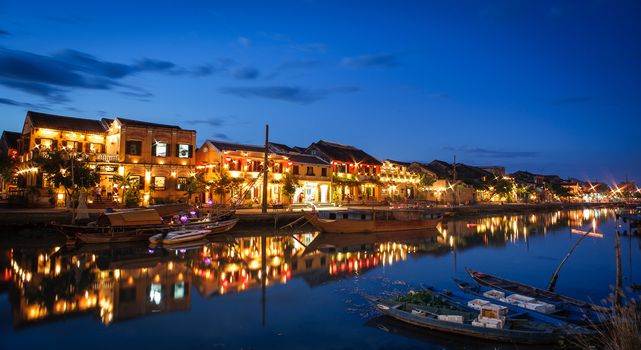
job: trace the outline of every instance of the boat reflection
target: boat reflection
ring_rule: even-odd
[[[8,287],[14,328],[88,314],[96,316],[104,325],[153,314],[188,311],[191,307],[192,290],[202,297],[218,297],[257,288],[267,288],[275,284],[284,284],[294,278],[302,278],[310,287],[366,272],[379,266],[390,265],[407,260],[408,256],[439,255],[479,245],[503,245],[522,240],[527,240],[529,235],[548,234],[566,226],[579,227],[615,215],[610,210],[582,210],[522,216],[501,216],[443,223],[437,230],[367,234],[320,234],[313,232],[277,235],[247,235],[240,232],[216,237],[216,241],[202,241],[170,249],[153,249],[144,244],[131,243],[82,246],[72,251],[64,247],[11,249],[4,252],[0,262],[0,270],[3,284]]]

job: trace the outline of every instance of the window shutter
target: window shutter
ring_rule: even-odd
[[[171,157],[171,146],[168,142],[166,145],[166,157]]]
[[[57,140],[53,140],[52,145],[52,150],[57,150],[57,146],[58,142]]]
[[[175,156],[178,157],[179,157],[179,144],[176,144],[175,149]]]
[[[193,146],[191,145],[189,145],[188,152],[188,158],[192,158],[193,152]]]
[[[131,154],[130,150],[131,148],[131,141],[126,141],[125,144],[125,154]]]
[[[156,152],[157,146],[155,142],[152,145],[151,152],[152,156],[156,156],[157,154]]]

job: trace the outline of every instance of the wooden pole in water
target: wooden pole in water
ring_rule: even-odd
[[[572,247],[558,266],[553,275],[548,286],[548,291],[554,291],[555,285],[558,278],[558,275],[562,267],[583,239],[587,237],[593,230],[593,228],[592,228],[580,237],[577,241]]]
[[[620,240],[618,226],[615,232],[615,244],[616,266],[616,278],[615,303],[615,314],[620,315],[622,303],[623,294],[622,287],[622,268],[621,257]]]
[[[267,198],[268,176],[269,162],[268,158],[269,152],[269,127],[270,126],[266,125],[265,132],[265,147],[264,154],[263,177],[263,183],[262,198],[261,213],[267,213]]]

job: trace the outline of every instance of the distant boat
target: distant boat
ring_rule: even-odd
[[[502,305],[510,305],[524,311],[530,311],[542,313],[561,320],[575,324],[586,326],[596,325],[604,322],[607,318],[600,313],[587,309],[577,307],[563,303],[549,303],[533,298],[514,293],[507,293],[487,287],[476,284],[471,284],[462,280],[454,279],[458,287],[464,292],[490,301]]]
[[[525,312],[519,312],[509,307],[501,306],[482,300],[444,291],[439,292],[427,289],[394,299],[374,298],[368,298],[369,302],[384,314],[410,324],[436,331],[496,341],[523,344],[554,344],[565,338],[592,334],[589,330],[552,318]]]
[[[604,314],[608,314],[612,311],[608,308],[596,305],[585,301],[562,295],[557,293],[531,286],[522,283],[509,280],[496,276],[473,270],[466,268],[466,271],[472,279],[483,285],[489,286],[493,288],[507,291],[512,293],[516,293],[535,298],[541,300],[554,303],[563,303],[580,308],[591,310]]]
[[[313,213],[308,213],[304,214],[311,224],[321,231],[329,233],[364,233],[398,231],[434,229],[438,223],[442,221],[443,215],[439,213],[434,213],[423,210],[403,209],[396,210],[358,210],[320,211]]]
[[[154,244],[159,244],[168,245],[200,240],[205,238],[210,232],[208,229],[192,229],[188,230],[183,230],[173,231],[166,234],[157,234],[149,237],[149,241]]]

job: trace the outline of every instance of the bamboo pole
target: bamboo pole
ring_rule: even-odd
[[[582,236],[581,236],[568,252],[555,271],[550,281],[547,289],[552,292],[554,291],[555,285],[558,278],[558,275],[561,269],[565,263],[567,261],[574,251],[582,241],[584,239],[593,231],[593,227]]]

